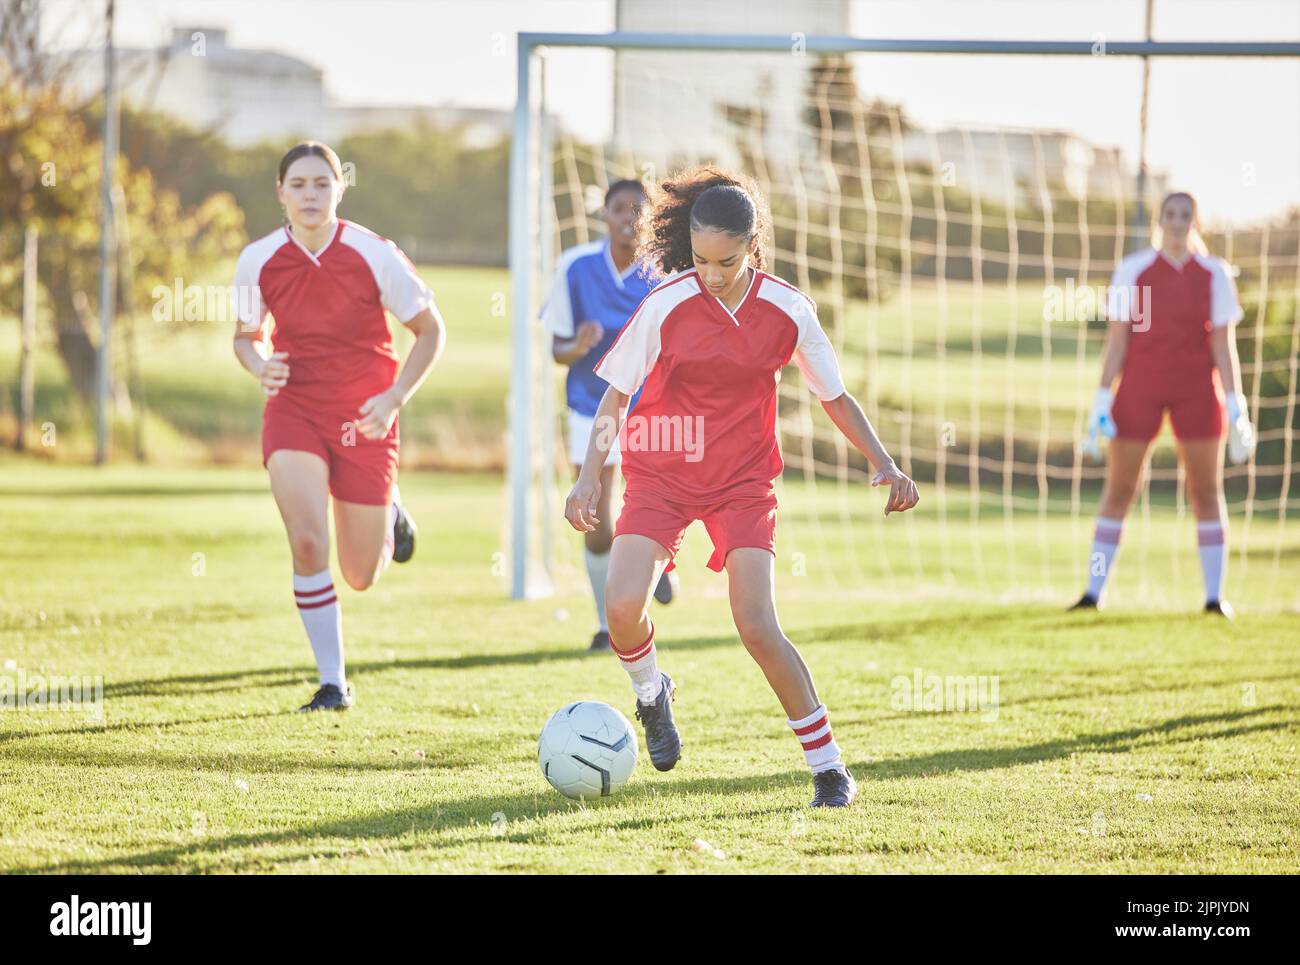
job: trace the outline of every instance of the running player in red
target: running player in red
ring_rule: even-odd
[[[357,591],[371,587],[392,560],[405,563],[414,551],[415,526],[401,505],[395,482],[399,451],[397,411],[415,392],[440,356],[446,334],[432,295],[400,250],[391,242],[335,215],[344,191],[342,169],[335,151],[317,142],[304,142],[289,150],[280,163],[276,190],[288,224],[247,246],[237,262],[235,286],[238,322],[233,349],[242,366],[259,380],[268,398],[263,416],[262,455],[291,546],[294,596],[318,666],[320,687],[301,711],[350,708],[354,694],[345,674],[341,611],[331,574],[328,508],[332,495],[339,567],[346,582]],[[400,374],[384,309],[394,314],[416,337]]]
[[[1177,192],[1164,198],[1152,247],[1127,256],[1114,271],[1109,300],[1109,328],[1101,381],[1089,420],[1089,451],[1098,456],[1097,436],[1110,436],[1106,478],[1091,552],[1088,589],[1071,609],[1099,609],[1120,540],[1123,520],[1135,494],[1140,474],[1167,411],[1187,478],[1187,491],[1196,519],[1207,611],[1231,619],[1233,611],[1223,596],[1226,510],[1222,474],[1226,420],[1229,456],[1237,465],[1247,460],[1254,446],[1255,433],[1243,394],[1233,326],[1243,315],[1229,265],[1209,255],[1198,230],[1197,204],[1190,194]],[[1112,397],[1112,388],[1117,377],[1120,385]]]
[[[889,456],[856,400],[845,390],[832,346],[820,326],[813,302],[799,290],[763,270],[762,240],[769,224],[764,204],[753,183],[708,166],[682,172],[667,180],[646,214],[640,259],[669,275],[644,300],[595,371],[610,384],[600,404],[583,465],[564,511],[573,528],[589,533],[599,524],[600,470],[617,436],[627,488],[613,543],[606,586],[606,604],[612,645],[632,682],[652,764],[665,772],[680,760],[681,742],[672,717],[673,681],[657,667],[653,625],[646,613],[658,575],[671,564],[689,524],[702,519],[715,547],[708,567],[727,571],[732,614],[742,642],[764,672],[801,744],[815,784],[813,806],[848,806],[856,792],[805,662],[779,626],[774,597],[776,501],[774,481],[783,468],[776,431],[777,387],[783,368],[793,360],[834,424],[877,470],[871,484],[891,486],[885,514],[917,505],[917,488]],[[641,396],[631,415],[625,415],[629,399],[640,388]]]

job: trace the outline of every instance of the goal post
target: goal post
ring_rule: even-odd
[[[991,583],[981,541],[1000,541],[999,558],[1057,591],[1063,575],[1052,570],[1059,529],[1048,521],[1060,501],[1070,522],[1066,557],[1085,553],[1082,488],[1100,478],[1101,467],[1059,458],[1068,437],[1080,435],[1085,404],[1076,398],[1071,424],[1060,424],[1060,381],[1092,377],[1097,335],[1085,317],[1056,330],[1023,289],[1084,287],[1130,248],[1136,189],[1116,167],[1099,198],[1096,185],[1065,186],[1045,148],[1060,149],[1058,132],[960,129],[935,133],[909,130],[901,111],[878,110],[858,97],[851,78],[837,76],[835,58],[896,54],[1093,58],[1300,58],[1300,43],[1250,42],[907,40],[828,36],[613,32],[605,34],[519,34],[517,92],[510,163],[509,260],[512,320],[507,529],[510,595],[516,599],[547,595],[554,587],[553,555],[563,492],[556,473],[555,373],[537,317],[554,260],[567,244],[556,220],[561,199],[584,240],[579,188],[599,187],[609,169],[637,175],[636,149],[621,144],[584,145],[549,127],[545,64],[548,50],[601,49],[621,55],[717,52],[738,56],[792,55],[828,64],[811,104],[815,118],[795,113],[792,130],[772,132],[757,112],[737,154],[774,203],[777,273],[813,292],[851,383],[902,461],[921,463],[938,506],[923,535],[909,518],[889,551],[898,565],[941,588],[954,582]],[[1295,341],[1300,338],[1296,291],[1300,289],[1300,228],[1284,225],[1249,233],[1252,285],[1264,278],[1250,349],[1241,359],[1255,414],[1263,403],[1278,408],[1260,440],[1277,442],[1273,464],[1245,466],[1245,523],[1262,507],[1279,518],[1269,543],[1281,555],[1286,540],[1296,393]],[[834,556],[846,523],[859,515],[849,483],[862,480],[862,464],[810,405],[806,390],[782,384],[780,430],[788,475],[799,477],[812,502],[806,541]],[[977,442],[957,445],[942,438],[951,420],[943,405],[924,411],[912,402],[919,392],[937,390]],[[939,180],[946,157],[985,179],[955,202]],[[816,161],[782,162],[771,145],[780,140],[811,143]],[[1186,513],[1178,469],[1163,466],[1149,477],[1176,487],[1176,513]],[[551,184],[558,152],[565,152],[578,186]],[[1036,344],[1033,387],[1021,386],[1023,344]],[[887,546],[876,528],[852,535],[884,554]],[[1150,525],[1151,501],[1145,496],[1133,512],[1138,529]],[[1037,529],[1029,563],[1015,525]],[[856,547],[845,559],[853,579],[866,574]],[[873,374],[885,356],[898,362],[882,386]],[[1282,383],[1281,394],[1260,398],[1263,378]],[[956,523],[980,528],[980,537],[962,541]],[[667,86],[680,81],[670,68],[651,79]],[[679,89],[696,92],[706,81],[689,78]],[[922,332],[913,323],[920,312],[933,322]],[[1002,189],[1028,200],[1000,203]],[[1147,536],[1134,555],[1141,561],[1152,542]],[[1001,522],[999,536],[985,531],[987,521]],[[1231,261],[1242,252],[1215,249]],[[1270,495],[1256,498],[1261,478]],[[1028,236],[1036,251],[1020,250]]]

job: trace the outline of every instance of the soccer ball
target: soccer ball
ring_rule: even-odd
[[[539,738],[538,758],[543,774],[551,785],[565,797],[586,800],[610,795],[623,786],[632,774],[638,755],[637,741],[628,720],[615,708],[597,701],[577,701],[555,712],[544,727]]]

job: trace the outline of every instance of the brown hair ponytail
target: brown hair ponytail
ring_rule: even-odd
[[[639,226],[641,239],[637,252],[637,259],[650,265],[654,274],[660,276],[688,269],[694,265],[690,236],[691,230],[710,229],[723,231],[736,237],[759,240],[751,257],[754,268],[764,268],[762,243],[770,229],[770,217],[765,202],[751,178],[730,173],[710,164],[676,172],[659,184],[659,190],[643,210]]]

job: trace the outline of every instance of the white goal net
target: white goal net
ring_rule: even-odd
[[[917,512],[885,520],[864,459],[839,435],[792,367],[780,383],[779,434],[786,462],[777,545],[782,592],[860,594],[867,598],[971,598],[1068,602],[1081,590],[1104,469],[1080,453],[1087,411],[1099,378],[1105,330],[1103,290],[1118,259],[1149,240],[1139,212],[1137,171],[1141,68],[1137,58],[707,52],[663,50],[574,51],[556,47],[537,55],[530,143],[530,317],[534,319],[560,253],[603,236],[603,190],[620,177],[640,177],[649,185],[678,166],[711,160],[755,177],[774,215],[769,268],[813,296],[853,391],[899,464],[919,481],[923,502]],[[1188,58],[1155,60],[1149,127],[1170,162],[1153,164],[1145,179],[1146,212],[1172,187],[1200,194],[1208,246],[1234,266],[1245,317],[1236,330],[1246,392],[1260,442],[1252,461],[1225,469],[1231,546],[1227,595],[1242,606],[1300,609],[1300,589],[1284,568],[1300,551],[1292,468],[1300,343],[1300,212],[1293,154],[1290,172],[1264,169],[1278,125],[1300,125],[1297,58]],[[1110,599],[1121,604],[1183,608],[1200,600],[1195,528],[1171,436],[1165,427],[1127,523]],[[562,440],[562,372],[550,360],[548,334],[531,325],[529,423],[511,429],[529,434],[528,514],[530,591],[582,586],[581,540],[562,519],[562,500],[572,481]],[[1222,99],[1253,105],[1254,121],[1233,128],[1238,163],[1221,177],[1242,180],[1256,158],[1261,195],[1249,209],[1191,164],[1203,137],[1175,87],[1210,66]],[[971,108],[952,80],[994,71],[1010,88],[1005,105]]]

